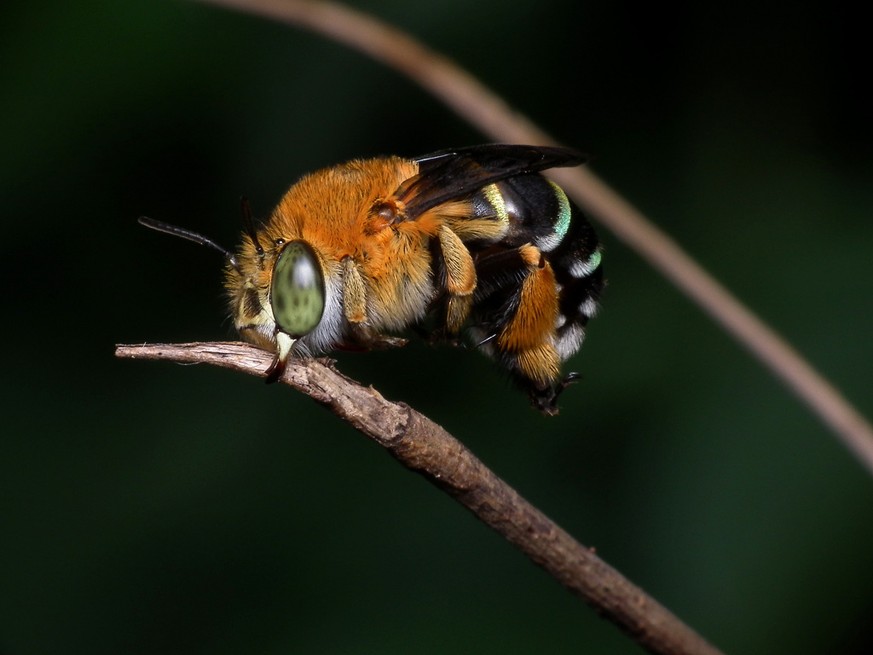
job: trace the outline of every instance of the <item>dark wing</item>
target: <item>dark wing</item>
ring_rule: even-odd
[[[492,183],[516,176],[533,173],[556,167],[576,166],[584,162],[585,156],[573,150],[561,147],[497,144],[491,144],[441,151],[413,159],[419,164],[419,174],[405,181],[397,190],[395,197],[406,205],[406,219],[414,219],[430,209],[446,202],[463,198]]]

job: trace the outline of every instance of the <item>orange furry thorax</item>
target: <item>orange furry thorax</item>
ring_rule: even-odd
[[[335,260],[348,256],[356,258],[379,246],[377,241],[368,245],[369,238],[384,234],[379,226],[384,224],[384,219],[371,213],[374,205],[379,199],[390,197],[402,182],[418,173],[416,163],[395,157],[381,159],[357,160],[306,175],[290,188],[274,211],[269,226],[270,238],[299,239],[307,241],[326,256]]]

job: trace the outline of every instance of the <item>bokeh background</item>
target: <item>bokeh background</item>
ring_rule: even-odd
[[[113,359],[114,343],[232,339],[222,296],[220,255],[137,227],[141,213],[198,230],[231,247],[239,237],[238,197],[246,194],[262,217],[301,173],[350,158],[387,153],[414,155],[485,139],[412,84],[360,55],[316,36],[225,10],[183,1],[4,3],[0,13],[0,204],[2,216],[3,341],[0,456],[0,654],[229,653],[638,653],[636,646],[452,501],[303,396],[225,370]],[[339,369],[442,422],[510,484],[727,653],[867,653],[873,651],[873,480],[798,402],[672,287],[601,227],[610,286],[584,349],[571,363],[584,377],[564,396],[561,416],[545,420],[481,356],[417,343],[397,352],[339,356]],[[419,3],[374,0],[355,4],[403,27],[460,62],[560,140],[592,154],[592,168],[651,216],[810,359],[868,415],[873,415],[873,137],[866,24],[840,3],[728,3],[640,8],[636,3],[545,0]]]

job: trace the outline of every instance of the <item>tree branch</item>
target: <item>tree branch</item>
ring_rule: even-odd
[[[777,333],[737,299],[664,232],[589,170],[576,168],[552,171],[548,174],[559,181],[571,197],[697,304],[791,390],[843,443],[873,474],[873,427],[841,394]],[[196,0],[207,4],[220,5],[311,30],[362,52],[413,80],[491,138],[501,141],[536,144],[556,144],[555,140],[509,106],[475,78],[446,58],[430,50],[401,31],[342,4],[320,0]]]
[[[493,473],[462,444],[440,426],[407,405],[386,400],[374,388],[366,388],[337,372],[330,360],[291,359],[281,382],[305,393],[387,450],[406,467],[417,472],[454,498],[574,593],[582,598],[652,652],[673,655],[718,655],[718,651],[657,602],[578,542]],[[134,359],[158,359],[186,363],[207,363],[262,377],[273,358],[272,354],[245,343],[213,343],[118,345],[115,356]]]

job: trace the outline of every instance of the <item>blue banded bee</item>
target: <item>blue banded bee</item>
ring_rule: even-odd
[[[581,347],[588,319],[594,315],[603,283],[600,246],[593,228],[567,198],[562,189],[539,174],[548,168],[580,165],[584,157],[565,148],[495,144],[448,150],[412,159],[388,157],[352,161],[306,175],[292,186],[264,224],[256,226],[249,212],[244,210],[245,231],[238,254],[231,253],[203,236],[147,218],[139,219],[144,225],[215,248],[226,255],[225,281],[232,317],[243,339],[277,353],[267,373],[267,382],[280,378],[290,355],[311,356],[339,349],[366,350],[404,345],[397,333],[415,327],[436,339],[456,342],[466,332],[483,352],[492,357],[529,396],[534,407],[548,415],[557,414],[557,397],[578,374],[561,375],[561,364]]]

